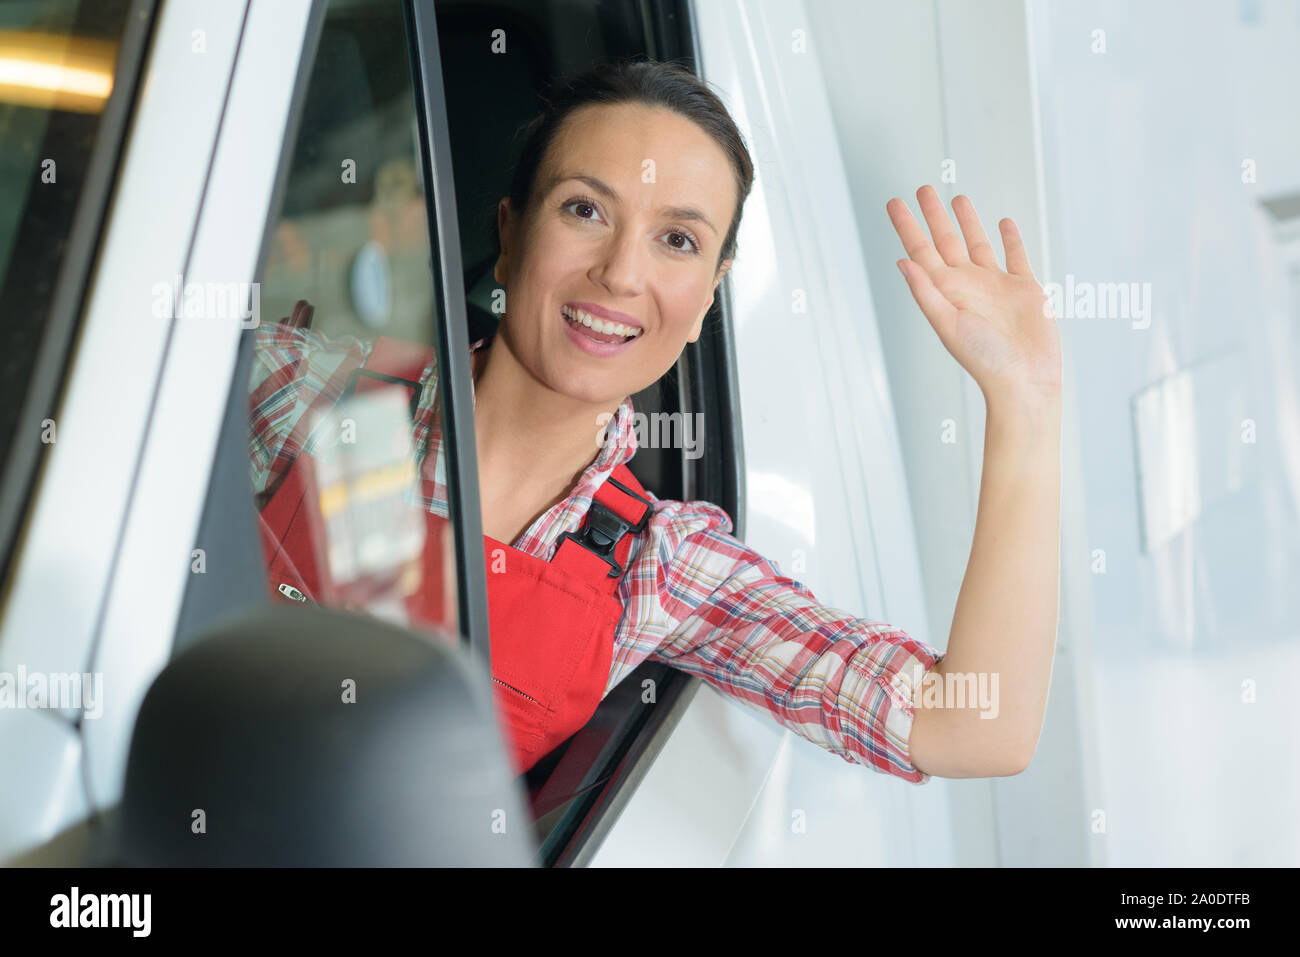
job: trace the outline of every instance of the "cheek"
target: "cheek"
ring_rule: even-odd
[[[512,298],[525,300],[523,304],[529,309],[541,307],[543,299],[557,295],[565,282],[583,272],[581,250],[568,241],[562,230],[537,231],[526,245],[527,253],[513,278],[516,289],[511,290]]]
[[[688,282],[676,282],[667,287],[661,299],[665,312],[665,322],[674,336],[684,338],[692,332],[696,321],[703,309],[708,296],[708,283],[693,279]]]

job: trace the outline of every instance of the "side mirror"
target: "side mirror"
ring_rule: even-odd
[[[140,709],[130,748],[117,842],[120,863],[147,866],[529,866],[535,852],[531,822],[496,721],[488,676],[454,640],[420,636],[375,619],[312,606],[269,605],[237,620],[224,622],[179,653],[154,681]]]

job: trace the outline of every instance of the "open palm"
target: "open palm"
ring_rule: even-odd
[[[914,298],[946,348],[976,381],[987,398],[994,394],[1034,395],[1054,392],[1060,389],[1061,359],[1059,328],[1046,303],[1046,293],[1033,275],[1019,231],[1011,218],[999,222],[1007,269],[1002,270],[970,200],[961,194],[952,203],[961,231],[955,229],[935,189],[926,184],[916,195],[930,235],[916,222],[903,199],[890,199],[886,209],[909,258],[898,262]]]

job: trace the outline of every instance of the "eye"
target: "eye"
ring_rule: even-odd
[[[679,229],[674,229],[665,234],[667,243],[671,249],[693,255],[699,253],[700,249],[698,242],[691,234]]]
[[[580,197],[570,200],[562,205],[562,209],[573,210],[572,215],[581,220],[588,222],[602,222],[599,211],[594,201]]]

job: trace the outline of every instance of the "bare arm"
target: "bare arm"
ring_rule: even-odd
[[[1037,408],[990,406],[987,410],[983,468],[973,543],[953,619],[946,655],[931,674],[984,675],[996,710],[987,713],[978,699],[959,707],[950,694],[939,694],[937,707],[917,706],[910,742],[912,762],[925,772],[954,778],[1018,773],[1029,762],[1041,729],[1053,661],[1057,619],[1060,399],[1055,403],[1045,401]]]
[[[954,615],[947,652],[918,690],[909,745],[913,765],[927,773],[951,778],[1016,774],[1028,764],[1035,748],[1045,712],[1055,645],[1058,593],[1061,404],[1059,332],[1030,269],[1018,231],[1009,219],[1000,223],[1008,270],[1001,270],[968,199],[958,196],[953,205],[962,233],[954,229],[934,189],[923,187],[917,197],[934,240],[933,244],[899,199],[887,207],[910,258],[899,263],[915,298],[946,347],[979,384],[987,405],[984,459],[973,544]]]

